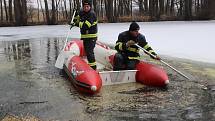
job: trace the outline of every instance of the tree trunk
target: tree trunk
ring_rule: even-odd
[[[80,10],[80,1],[78,0],[74,0],[74,8],[78,10],[79,12]]]
[[[170,13],[172,17],[174,13],[174,0],[171,0],[170,7]]]
[[[130,6],[130,14],[133,22],[133,9],[132,4],[132,0],[129,2]]]
[[[64,19],[68,19],[68,15],[66,3],[66,0],[64,2],[64,9],[65,7],[64,11],[65,9],[65,14],[66,18]]]
[[[50,19],[49,13],[48,4],[47,0],[44,0],[45,7],[46,21],[49,26],[51,24]],[[17,0],[15,0],[15,1],[16,1]]]
[[[198,14],[200,10],[200,2],[201,1],[197,0],[195,2],[195,12]]]
[[[0,20],[3,21],[3,11],[2,0],[0,0],[0,8],[1,14],[0,12],[1,19]]]
[[[178,12],[180,17],[183,16],[183,0],[180,0],[179,2],[180,6],[179,4],[180,8],[179,6],[179,12]]]
[[[124,8],[125,14],[126,16],[130,16],[131,14],[130,0],[124,0],[123,2],[123,6],[126,6]]]
[[[55,7],[56,5],[55,9],[56,7],[55,11],[56,9],[56,16],[55,14],[56,18],[56,22],[58,22],[58,21],[60,17],[59,18],[59,13],[58,9],[59,7],[59,3],[61,0],[56,1],[58,0],[55,1]]]
[[[43,9],[41,0],[39,0],[42,13],[43,17],[43,21],[45,22],[45,14]]]
[[[185,0],[185,20],[191,20],[192,18],[192,0]]]
[[[123,8],[124,6],[123,5],[123,1],[120,0],[119,2],[118,11],[119,16],[124,16]]]
[[[100,6],[101,4],[100,10],[101,8],[101,14],[99,14],[103,17],[101,18],[104,18],[104,11],[102,5],[103,7],[103,0],[101,0]]]
[[[8,14],[7,7],[6,0],[3,0],[5,9],[5,13],[6,21],[8,21]]]
[[[22,16],[22,23],[23,25],[27,25],[27,18],[28,20],[27,11],[27,1],[25,0],[21,0],[21,6],[22,10],[21,8]]]
[[[119,14],[117,7],[118,5],[117,0],[114,0],[114,14],[115,22],[119,21],[118,20]]]
[[[149,3],[149,13],[152,19],[154,16],[154,0],[150,0]]]
[[[144,0],[144,6],[145,10],[144,8],[145,13],[149,14],[147,13],[149,13],[149,9],[148,5],[149,1],[148,0]]]
[[[143,4],[143,0],[138,0],[139,4],[139,15],[143,15],[144,11]]]
[[[163,15],[164,13],[164,0],[159,0],[160,11],[160,15]]]
[[[93,3],[93,7],[96,14],[98,17],[98,11],[97,4],[98,4],[96,0],[94,0]]]
[[[18,26],[22,25],[22,19],[21,6],[21,1],[19,0],[14,0],[14,6],[15,20],[15,24]]]
[[[68,15],[69,19],[69,21],[72,17],[72,2],[73,1],[69,0],[69,17]]]
[[[40,21],[40,9],[39,0],[37,0],[37,7],[38,11],[37,12],[37,17],[39,23]]]
[[[209,0],[209,7],[210,15],[210,19],[215,19],[215,10],[214,5],[215,7],[215,1],[213,0]]]
[[[159,8],[159,4],[158,0],[153,1],[155,2],[155,10],[154,8],[155,13],[155,17],[157,21],[160,20],[160,13]]]
[[[12,0],[10,0],[8,1],[9,5],[9,9],[8,7],[9,11],[9,22],[12,23],[13,21],[13,17],[12,8],[13,10],[12,5]]]
[[[55,2],[56,1],[52,0],[52,12],[51,16],[52,14],[51,18],[51,22],[52,26],[54,24],[56,24],[56,15]]]
[[[105,0],[105,7],[106,13],[105,11],[107,19],[109,22],[116,22],[114,21],[113,8],[113,2],[110,0]]]
[[[169,15],[169,11],[170,5],[169,4],[169,0],[166,0],[165,12],[168,16]]]

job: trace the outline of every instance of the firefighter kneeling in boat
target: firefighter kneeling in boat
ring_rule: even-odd
[[[130,25],[129,30],[127,31],[125,31],[119,34],[118,39],[116,43],[115,48],[117,51],[114,58],[114,64],[113,69],[114,71],[121,70],[131,70],[135,69],[136,65],[139,61],[140,57],[139,52],[139,48],[134,44],[137,44],[145,49],[150,53],[154,55],[154,58],[153,56],[149,56],[152,58],[158,60],[160,60],[160,58],[149,45],[145,38],[145,36],[140,33],[139,32],[140,27],[139,26],[136,22],[132,22]]]

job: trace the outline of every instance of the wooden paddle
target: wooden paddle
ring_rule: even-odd
[[[160,59],[159,61],[172,69],[176,72],[178,73],[187,79],[190,80],[190,78],[184,74],[173,67],[164,61]],[[156,56],[152,54],[145,49],[140,46],[137,44],[135,44],[135,45],[149,55],[155,58],[156,58]]]
[[[65,60],[66,59],[64,50],[68,41],[70,29],[67,34],[66,39],[64,43],[64,45],[60,53],[59,54],[55,64],[55,68],[56,67],[60,69],[63,69],[63,65]],[[72,24],[76,13],[76,10],[75,10],[72,17],[70,24]]]

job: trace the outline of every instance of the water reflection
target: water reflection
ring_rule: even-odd
[[[43,38],[41,39],[36,39],[28,40],[10,41],[2,41],[0,42],[4,49],[4,52],[1,51],[1,54],[5,53],[5,55],[7,59],[7,61],[18,60],[22,60],[26,58],[30,58],[34,60],[37,59],[47,60],[44,62],[49,63],[51,63],[51,61],[55,61],[57,57],[58,56],[60,43],[62,43],[62,39],[56,38],[52,39],[48,38]],[[41,57],[39,58],[33,58],[35,57]]]
[[[38,39],[33,39],[29,40],[27,39],[16,41],[1,41],[0,52],[0,60],[6,64],[2,63],[0,63],[2,68],[7,68],[6,66],[10,66],[14,70],[12,71],[16,71],[16,75],[17,77],[21,77],[25,74],[34,69],[49,67],[53,67],[54,64],[57,58],[59,51],[59,49],[63,43],[64,38],[40,38]],[[4,71],[2,69],[0,71]]]
[[[5,51],[0,53],[3,54],[5,54],[7,61],[23,60],[28,59],[33,61],[32,64],[49,64],[53,63],[56,59],[58,55],[59,51],[59,47],[63,44],[63,38],[42,38],[40,39],[23,40],[15,41],[4,41],[0,42],[1,43],[2,43],[4,50]]]

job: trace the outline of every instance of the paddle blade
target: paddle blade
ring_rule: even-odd
[[[55,68],[56,67],[60,69],[63,69],[63,65],[65,60],[65,56],[63,51],[61,51],[60,54],[59,54],[55,64]]]

